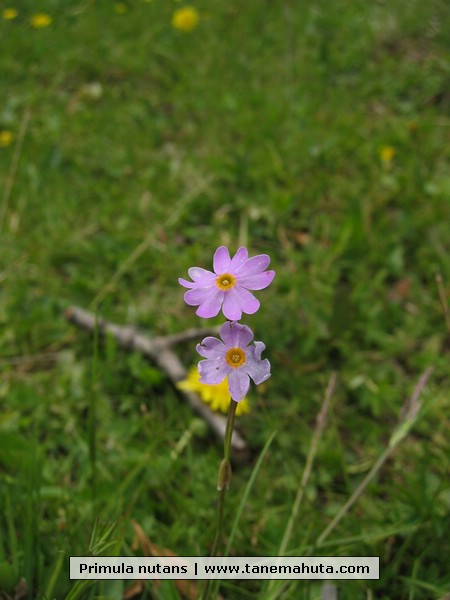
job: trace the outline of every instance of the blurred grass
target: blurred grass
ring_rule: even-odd
[[[448,166],[449,91],[449,22],[445,1],[355,2],[315,0],[252,3],[198,2],[199,25],[187,35],[169,25],[179,3],[129,1],[120,15],[111,1],[67,3],[43,0],[38,9],[53,18],[48,28],[32,29],[33,3],[1,4],[19,10],[15,20],[0,19],[1,73],[0,131],[11,131],[13,142],[0,148],[0,178],[3,195],[0,231],[0,560],[9,561],[27,581],[30,598],[72,596],[65,556],[87,554],[96,518],[103,528],[121,522],[117,553],[133,554],[130,518],[136,519],[153,541],[180,554],[205,555],[213,537],[215,480],[221,447],[200,430],[175,461],[169,455],[185,431],[192,429],[192,414],[160,373],[136,356],[123,355],[111,340],[94,355],[91,339],[67,325],[62,312],[68,304],[96,307],[103,316],[159,334],[174,333],[199,322],[184,302],[176,279],[194,264],[209,268],[213,251],[220,244],[270,253],[277,276],[272,287],[260,294],[262,309],[246,321],[266,344],[274,376],[253,392],[251,415],[240,420],[256,458],[236,468],[227,509],[231,523],[258,454],[274,430],[278,431],[255,481],[231,549],[237,555],[277,553],[308,453],[314,421],[331,370],[338,370],[340,385],[288,551],[299,554],[310,546],[368,472],[392,433],[401,407],[421,372],[431,364],[436,369],[425,391],[425,408],[415,429],[327,542],[335,555],[381,555],[381,581],[342,583],[340,598],[440,598],[448,588],[449,469],[448,370],[449,337],[435,279],[440,272],[447,299],[450,277],[448,232],[450,185]],[[261,582],[249,581],[222,590],[228,598],[262,598]],[[319,590],[315,582],[293,582],[283,598],[316,598]],[[81,597],[121,597],[122,588],[94,583]],[[194,348],[179,349],[187,365],[196,360]],[[96,476],[94,497],[92,475],[94,432]],[[89,424],[95,402],[97,431]],[[383,148],[392,148],[390,160],[382,160]],[[141,597],[153,597],[150,584]],[[11,176],[16,147],[17,171]]]

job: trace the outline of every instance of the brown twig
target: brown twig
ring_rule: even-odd
[[[66,317],[73,323],[90,331],[97,329],[100,335],[108,334],[113,336],[121,347],[125,349],[139,352],[154,361],[159,368],[166,373],[174,384],[186,378],[186,370],[176,354],[172,350],[171,346],[178,342],[188,340],[217,332],[217,328],[203,329],[190,329],[185,332],[171,336],[149,338],[132,327],[118,325],[96,317],[96,315],[77,307],[71,307],[66,310]],[[226,427],[226,418],[211,411],[209,407],[201,401],[195,393],[187,390],[180,390],[196,413],[205,419],[217,436],[223,441]],[[233,450],[242,452],[246,447],[245,441],[238,432],[234,431],[232,441]]]

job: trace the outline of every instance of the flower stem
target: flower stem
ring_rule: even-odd
[[[225,495],[231,480],[231,464],[230,460],[231,450],[231,442],[237,403],[231,399],[229,407],[224,440],[224,457],[220,465],[218,474],[217,489],[219,493],[218,501],[217,524],[216,533],[211,553],[213,557],[217,555],[220,542],[222,537],[223,523],[223,518]]]
[[[231,452],[231,443],[237,404],[238,403],[231,399],[229,407],[224,440],[224,457],[221,462],[218,474],[217,489],[219,494],[217,508],[217,523],[216,532],[211,552],[211,557],[217,556],[222,538],[223,529],[224,513],[225,496],[231,480],[231,464],[230,460]],[[207,580],[202,596],[202,600],[208,600],[211,587],[211,580]]]
[[[237,402],[230,400],[229,410],[228,412],[226,428],[224,442],[224,458],[228,460],[230,459],[231,451],[231,442],[234,425],[235,416],[237,407]]]

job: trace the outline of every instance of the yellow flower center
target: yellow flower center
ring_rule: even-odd
[[[236,282],[236,280],[234,276],[230,274],[223,274],[216,278],[216,284],[219,289],[223,291],[228,291],[233,288]]]
[[[246,357],[244,351],[240,348],[236,347],[228,350],[225,357],[227,362],[231,367],[236,368],[241,367],[246,361]]]

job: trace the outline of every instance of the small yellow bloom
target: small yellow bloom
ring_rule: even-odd
[[[390,163],[393,159],[396,153],[395,149],[391,146],[382,146],[380,152],[380,157],[382,162],[386,164],[386,163]]]
[[[199,381],[199,375],[197,367],[193,367],[188,373],[187,378],[176,385],[179,389],[197,392],[203,402],[210,405],[211,410],[227,413],[231,398],[228,387],[228,384],[226,379],[219,384],[215,385],[204,384]],[[237,406],[236,415],[245,414],[250,412],[249,403],[245,397]]]
[[[5,147],[9,146],[12,142],[14,138],[14,137],[11,131],[6,130],[2,130],[1,132],[0,130],[0,147]]]
[[[117,3],[114,5],[114,9],[117,14],[124,14],[127,12],[127,8],[126,4],[122,3]]]
[[[36,13],[31,19],[31,24],[33,28],[39,29],[44,28],[48,26],[52,23],[52,19],[51,16],[45,13]]]
[[[193,30],[197,26],[199,21],[199,17],[198,13],[196,9],[188,6],[178,9],[173,13],[172,20],[172,25],[174,28],[187,33]]]
[[[12,8],[7,8],[3,10],[2,14],[2,18],[6,20],[12,20],[16,18],[18,14],[18,12],[16,9]]]

